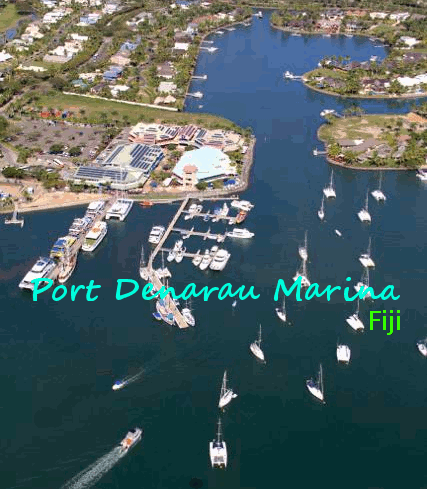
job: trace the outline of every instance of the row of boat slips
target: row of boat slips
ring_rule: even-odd
[[[60,284],[65,283],[71,276],[77,264],[77,254],[81,246],[83,251],[90,252],[95,250],[103,240],[107,233],[107,224],[102,220],[106,213],[109,219],[118,219],[122,222],[128,214],[133,204],[133,200],[123,199],[118,199],[107,212],[107,205],[105,201],[95,201],[90,203],[83,217],[74,219],[70,227],[66,236],[57,239],[52,248],[49,257],[40,257],[32,268],[25,276],[19,284],[20,289],[34,290],[33,280],[39,278],[49,278],[53,280],[57,279]]]

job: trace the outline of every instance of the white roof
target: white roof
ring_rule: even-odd
[[[414,77],[401,77],[397,78],[398,82],[403,86],[408,87],[412,87],[423,83],[427,83],[427,73],[419,75],[418,75]]]

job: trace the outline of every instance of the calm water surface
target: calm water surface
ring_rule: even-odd
[[[36,303],[16,287],[37,256],[47,253],[57,236],[65,234],[72,219],[84,213],[84,208],[29,214],[22,230],[0,224],[1,378],[2,488],[58,488],[112,449],[131,427],[144,426],[146,439],[94,484],[96,488],[186,488],[193,477],[203,480],[204,487],[232,489],[278,487],[308,488],[323,480],[332,488],[420,488],[426,485],[423,467],[427,453],[426,364],[415,348],[415,342],[426,335],[424,294],[427,191],[411,172],[385,173],[383,187],[388,199],[382,206],[370,198],[371,226],[362,225],[355,214],[363,204],[367,188],[376,188],[378,174],[336,169],[336,201],[326,203],[326,220],[321,224],[316,214],[330,169],[322,157],[312,157],[322,108],[341,110],[353,103],[310,91],[298,82],[284,82],[281,74],[288,69],[299,74],[311,68],[326,54],[347,55],[359,60],[386,53],[366,38],[293,37],[270,28],[267,15],[249,27],[239,26],[235,31],[211,37],[219,49],[216,54],[201,53],[196,72],[208,74],[208,81],[193,84],[205,94],[203,101],[189,100],[187,110],[217,113],[254,130],[257,140],[251,187],[243,196],[256,204],[245,225],[257,234],[251,242],[226,242],[232,257],[223,274],[201,273],[188,262],[170,266],[177,291],[190,282],[213,287],[226,283],[254,285],[261,298],[240,302],[233,312],[230,300],[193,303],[198,327],[182,332],[152,320],[153,305],[136,296],[119,302],[114,299],[117,278],[138,279],[139,251],[153,224],[167,224],[177,206],[157,206],[147,211],[135,206],[125,223],[110,223],[108,237],[92,256],[81,254],[70,284],[87,284],[92,279],[102,286],[97,302],[87,303],[83,296],[54,303],[47,294]],[[357,335],[344,322],[355,306],[337,293],[331,301],[287,302],[291,325],[283,326],[275,316],[274,288],[279,277],[289,282],[299,265],[297,249],[307,229],[309,234],[309,278],[321,285],[343,285],[347,275],[358,281],[362,271],[358,258],[372,236],[375,267],[370,280],[376,289],[392,283],[401,297],[397,303],[362,304],[361,317],[368,326],[369,307],[401,310],[402,330],[390,336],[378,329]],[[229,467],[225,472],[211,471],[207,444],[215,435],[220,381],[225,368],[238,395],[222,417],[229,454]],[[327,406],[318,405],[306,392],[305,380],[317,373],[319,361],[324,365]],[[262,322],[267,365],[258,365],[247,349]],[[360,104],[369,112],[404,112],[409,104],[367,100]],[[337,366],[335,352],[337,339],[351,346],[352,360],[348,367]],[[119,392],[110,390],[115,379],[144,370],[141,379]],[[192,237],[186,244],[189,250],[203,249],[205,244]],[[334,228],[342,231],[341,240],[334,233]],[[93,481],[101,469],[93,469]]]

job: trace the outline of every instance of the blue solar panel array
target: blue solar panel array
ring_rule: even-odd
[[[133,149],[130,154],[132,159],[128,166],[142,170],[146,175],[156,168],[158,164],[164,157],[163,152],[160,147],[156,146],[150,146],[143,144],[137,144]]]
[[[75,173],[74,177],[77,178],[88,180],[98,181],[103,180],[108,180],[116,182],[122,182],[126,180],[128,173],[129,172],[117,170],[107,169],[96,167],[83,166],[78,168],[77,172]]]
[[[103,164],[106,165],[110,164],[116,157],[124,148],[124,146],[118,146],[112,153],[109,157]]]

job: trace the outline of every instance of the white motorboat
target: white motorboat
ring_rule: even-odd
[[[148,270],[146,266],[144,255],[144,249],[142,245],[141,248],[141,253],[139,271],[141,279],[146,280],[150,279],[149,278]]]
[[[168,254],[166,259],[167,259],[168,262],[171,262],[175,260],[176,254],[173,250],[170,250]]]
[[[425,340],[417,342],[417,347],[420,353],[425,357],[427,357],[427,348],[426,341]]]
[[[201,205],[197,205],[196,208],[196,213],[198,214],[202,213],[203,209],[203,206]]]
[[[369,268],[364,268],[364,272],[363,272],[361,280],[354,286],[355,291],[358,292],[363,289],[362,295],[364,300],[368,299],[372,299],[372,296],[370,290],[368,290],[369,286]],[[366,291],[366,293],[363,292]]]
[[[225,241],[226,235],[224,234],[225,235],[218,234],[216,240],[219,243],[221,243]]]
[[[186,307],[187,308],[183,308],[181,312],[187,324],[194,327],[195,325],[195,319],[190,309]]]
[[[101,201],[96,201],[92,202],[89,204],[87,209],[85,215],[93,219],[94,220],[95,219],[104,211],[105,207],[105,201],[99,200]]]
[[[216,253],[210,264],[210,269],[216,271],[223,271],[231,255],[230,254],[227,250],[223,249],[219,249]]]
[[[326,118],[324,117],[331,116],[338,116],[337,112],[333,109],[325,109],[320,112],[320,116]]]
[[[422,181],[427,181],[427,171],[425,170],[418,170],[416,176]]]
[[[320,220],[323,221],[325,216],[324,207],[324,196],[322,196],[321,207],[318,211],[318,213],[317,213]]]
[[[180,250],[176,252],[175,261],[178,263],[182,262],[186,248],[181,248]]]
[[[233,300],[232,306],[234,309],[237,305],[237,300],[235,300],[234,302]]]
[[[205,252],[199,265],[199,269],[202,270],[206,270],[209,266],[212,260],[211,256],[210,255],[210,251],[207,249]]]
[[[83,243],[82,248],[83,251],[91,252],[95,250],[99,245],[106,235],[107,233],[107,223],[103,221],[97,221],[91,229],[87,234]]]
[[[119,219],[120,221],[124,221],[131,209],[133,205],[134,201],[130,199],[125,199],[121,198],[116,201],[108,211],[105,218],[108,219]]]
[[[136,427],[134,431],[129,431],[126,436],[121,442],[120,445],[122,452],[126,452],[125,453],[139,441],[141,440],[143,433],[141,429]]]
[[[339,230],[335,229],[335,234],[340,237],[342,237],[342,234]]]
[[[149,243],[154,244],[158,244],[163,236],[165,232],[165,228],[162,226],[154,226],[151,231],[148,239]]]
[[[20,283],[19,288],[23,289],[34,290],[34,284],[32,281],[39,278],[50,278],[50,275],[53,271],[57,265],[54,260],[46,257],[40,257],[29,272],[25,276]]]
[[[302,264],[300,268],[296,273],[296,274],[293,278],[294,281],[297,281],[300,277],[301,279],[301,286],[304,288],[310,287],[311,283],[308,278],[306,266],[306,260],[302,260]]]
[[[275,310],[277,315],[281,321],[286,322],[287,320],[286,308],[285,301],[286,296],[284,295],[282,306],[282,308],[276,308]]]
[[[324,395],[323,374],[322,365],[320,364],[319,374],[318,377],[317,381],[310,379],[306,381],[306,386],[309,392],[315,397],[324,403]]]
[[[199,266],[201,262],[203,257],[202,256],[200,253],[200,248],[195,255],[192,261],[193,265],[197,267]]]
[[[265,358],[264,353],[261,348],[261,324],[260,326],[258,339],[254,341],[254,342],[250,344],[250,349],[253,354],[261,361],[265,361]]]
[[[366,199],[365,203],[365,207],[361,209],[358,213],[358,216],[361,222],[366,222],[370,223],[371,221],[371,216],[368,210],[369,191],[367,191]]]
[[[242,200],[235,200],[231,202],[231,207],[233,207],[241,210],[245,212],[248,212],[255,206],[248,201]]]
[[[212,247],[210,251],[210,257],[213,259],[218,251],[219,249],[219,247],[215,245],[213,246]]]
[[[237,238],[246,239],[252,238],[255,234],[244,228],[233,228],[234,229],[230,232],[226,232],[226,236],[233,238]]]
[[[338,344],[336,353],[338,362],[346,363],[347,364],[350,362],[351,352],[350,348],[346,345],[340,344]]]
[[[331,176],[329,185],[324,188],[323,191],[325,197],[328,198],[336,198],[336,194],[333,181],[333,169],[331,172]]]
[[[304,245],[299,247],[298,251],[300,256],[303,259],[301,260],[307,261],[308,257],[307,235],[307,230],[305,233]]]
[[[358,298],[357,301],[357,307],[355,313],[350,316],[350,317],[346,319],[346,322],[356,331],[363,331],[364,329],[364,325],[362,321],[361,321],[359,317],[359,313],[360,303]]]
[[[237,394],[234,393],[233,390],[227,387],[227,371],[225,370],[222,383],[219,401],[218,405],[220,409],[224,408],[226,405],[230,403],[232,399],[237,397]]]
[[[223,441],[222,437],[221,424],[221,420],[219,417],[218,422],[218,430],[216,439],[209,443],[209,449],[211,464],[213,468],[217,467],[222,468],[227,468],[227,449],[225,441]]]
[[[112,387],[112,390],[119,390],[126,386],[127,384],[127,382],[122,380],[119,380],[115,382]]]
[[[219,216],[223,217],[227,217],[230,209],[229,208],[225,202],[219,213]]]
[[[364,267],[366,268],[371,267],[375,267],[375,263],[371,257],[371,237],[369,237],[369,242],[367,252],[362,254],[359,258],[359,260]]]
[[[382,177],[383,175],[381,171],[379,181],[379,188],[371,192],[371,194],[375,199],[376,201],[380,202],[384,202],[386,201],[386,197],[381,188],[382,186]]]

